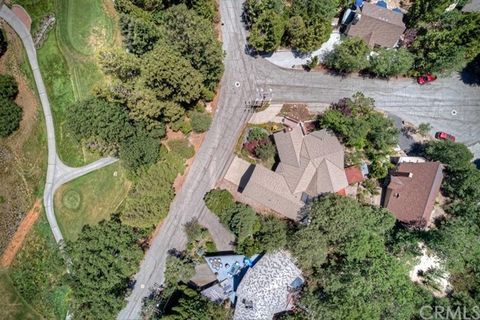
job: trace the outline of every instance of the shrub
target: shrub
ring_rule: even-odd
[[[159,157],[160,145],[158,141],[142,131],[140,131],[133,136],[127,139],[121,143],[120,148],[120,157],[124,162],[128,168],[135,170],[145,165],[149,165],[155,163]]]
[[[334,50],[329,53],[326,57],[324,62],[326,66],[330,68],[338,71],[347,73],[352,72],[359,71],[366,68],[369,63],[367,59],[367,56],[369,52],[369,48],[363,40],[359,38],[354,37],[352,38],[348,38],[341,43],[335,46]]]
[[[0,30],[0,58],[5,53],[8,47],[8,43],[7,43],[4,31],[1,28]]]
[[[247,138],[248,141],[254,141],[263,140],[267,138],[268,137],[268,133],[265,129],[258,127],[252,127],[254,128],[250,128]]]
[[[12,101],[4,98],[0,98],[0,137],[6,137],[18,129],[22,116],[22,109]]]
[[[8,99],[14,99],[18,93],[18,86],[13,76],[9,75],[0,75],[0,97]]]
[[[172,140],[167,142],[168,146],[172,152],[180,156],[185,159],[188,159],[194,156],[195,152],[194,148],[190,144],[188,140],[186,139],[180,139],[176,140]]]
[[[276,152],[276,149],[274,145],[269,141],[267,143],[259,144],[255,149],[255,154],[260,160],[265,161],[274,157]]]
[[[229,208],[234,207],[235,203],[234,199],[230,192],[226,190],[217,188],[211,190],[205,195],[204,200],[206,205],[209,210],[218,215]]]
[[[197,112],[199,111],[194,111],[190,113],[191,123],[193,131],[197,133],[201,133],[207,131],[209,128],[212,121],[212,120],[211,116],[207,113]]]

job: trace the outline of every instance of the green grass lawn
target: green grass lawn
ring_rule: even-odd
[[[93,225],[104,219],[109,219],[110,215],[117,209],[126,196],[131,183],[127,180],[125,171],[118,162],[109,166],[79,178],[61,187],[56,193],[54,202],[55,206],[55,211],[59,225],[65,239],[70,240],[75,240],[80,232],[83,226],[88,224]]]
[[[20,320],[29,319],[42,319],[42,316],[38,313],[30,306],[27,303],[19,294],[16,290],[10,279],[6,271],[0,271],[0,318],[4,320],[12,320],[16,319]]]
[[[57,2],[58,24],[57,33],[61,50],[66,59],[70,69],[74,92],[76,98],[80,99],[90,95],[93,88],[102,83],[104,77],[97,63],[95,54],[101,49],[112,45],[114,41],[114,36],[117,25],[113,18],[108,15],[104,6],[104,1],[100,0],[63,0]]]
[[[93,88],[99,85],[104,81],[104,77],[97,63],[95,53],[102,48],[113,44],[117,25],[113,18],[108,15],[104,6],[104,0],[15,0],[14,3],[20,4],[28,11],[32,18],[32,32],[35,32],[41,18],[50,13],[55,13],[57,20],[55,27],[49,33],[47,39],[38,51],[38,57],[40,66],[49,97],[54,117],[58,152],[61,159],[67,164],[73,166],[79,166],[99,158],[81,148],[80,144],[71,137],[65,128],[65,113],[68,106],[77,100],[90,96]]]

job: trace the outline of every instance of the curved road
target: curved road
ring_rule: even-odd
[[[225,71],[221,84],[218,109],[211,127],[200,149],[197,154],[181,191],[176,197],[164,222],[145,257],[135,278],[136,282],[126,307],[118,314],[118,319],[127,320],[140,318],[142,299],[147,296],[152,288],[162,283],[167,251],[173,248],[182,249],[186,241],[181,225],[195,218],[208,227],[221,250],[229,249],[230,238],[218,221],[205,207],[202,198],[224,174],[232,159],[232,152],[241,129],[251,116],[245,107],[255,98],[257,89],[272,90],[274,102],[331,103],[358,91],[375,98],[378,107],[413,123],[430,122],[435,129],[449,131],[457,135],[459,140],[473,146],[480,142],[480,90],[476,87],[470,87],[463,84],[458,78],[440,79],[430,85],[419,87],[412,79],[404,79],[388,81],[355,77],[342,78],[322,73],[297,71],[282,69],[262,59],[249,56],[246,52],[246,32],[241,21],[242,9],[242,0],[220,0],[220,13],[224,24],[222,28],[223,46],[226,54],[225,63]]]
[[[36,50],[30,33],[18,17],[4,4],[0,10],[0,18],[4,19],[15,31],[21,39],[25,49],[34,77],[45,119],[47,132],[48,150],[48,161],[47,174],[44,195],[44,204],[48,221],[56,242],[62,244],[63,238],[55,217],[54,211],[53,198],[55,191],[63,184],[76,178],[113,163],[119,159],[112,158],[104,158],[83,167],[77,168],[73,168],[66,165],[60,160],[57,153],[54,127],[52,114],[46,90],[38,64]]]

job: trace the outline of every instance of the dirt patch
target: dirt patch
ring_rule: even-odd
[[[35,202],[33,207],[27,214],[20,224],[12,239],[4,252],[0,261],[0,267],[8,268],[14,259],[17,253],[20,249],[26,237],[31,229],[38,218],[40,213],[41,205],[41,199],[37,199]]]
[[[103,28],[97,27],[93,27],[90,35],[88,39],[88,43],[89,47],[93,49],[96,53],[97,52],[106,45],[106,38],[107,38],[106,34],[106,30]]]
[[[281,109],[280,114],[296,120],[302,122],[315,119],[315,115],[311,113],[310,112],[307,105],[305,104],[284,104]]]
[[[4,251],[26,213],[32,204],[35,191],[44,173],[45,158],[41,143],[41,136],[36,135],[39,129],[38,114],[38,100],[21,68],[22,64],[26,63],[22,43],[16,34],[5,22],[0,23],[7,34],[8,46],[7,52],[0,58],[0,73],[12,75],[17,82],[19,91],[15,101],[23,110],[22,118],[19,129],[6,139],[0,139],[0,233],[0,252]]]
[[[15,100],[16,103],[22,108],[23,112],[19,130],[18,130],[4,141],[14,152],[18,153],[21,152],[21,148],[30,135],[34,124],[37,119],[37,111],[38,101],[34,93],[30,87],[27,80],[23,74],[19,67],[24,61],[22,45],[20,40],[13,30],[6,23],[2,22],[1,24],[6,33],[8,41],[8,48],[6,53],[0,60],[0,73],[12,75],[15,79],[18,85],[19,92]]]
[[[181,131],[173,131],[171,128],[167,127],[166,133],[166,137],[168,141],[173,140],[179,140],[184,139],[185,136],[184,135]]]

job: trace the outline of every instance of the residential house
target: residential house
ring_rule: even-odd
[[[237,298],[233,320],[271,319],[278,313],[291,310],[294,305],[294,298],[296,293],[303,284],[304,281],[301,275],[301,271],[293,262],[289,253],[285,251],[282,251],[271,254],[267,254],[260,259],[252,268],[248,269],[239,286],[236,292]]]
[[[215,302],[222,302],[228,299],[235,307],[234,320],[271,319],[278,313],[290,310],[294,306],[295,298],[304,281],[301,275],[301,271],[294,263],[289,251],[279,251],[275,253],[268,253],[264,255],[256,255],[250,258],[236,254],[205,257],[205,261],[217,280],[202,290],[201,294]]]
[[[443,168],[441,163],[437,162],[410,163],[406,162],[399,164],[396,170],[392,175],[385,194],[384,207],[391,211],[398,220],[407,224],[418,227],[425,227],[429,225],[431,221],[431,216],[437,195],[438,195],[443,178]]]
[[[333,134],[325,130],[315,131],[309,134],[305,134],[301,124],[281,132],[275,133],[273,137],[279,154],[280,162],[274,172],[260,165],[256,165],[249,173],[242,191],[242,195],[255,201],[291,219],[297,219],[300,209],[313,198],[324,193],[341,193],[348,184],[344,169],[344,148]]]
[[[463,12],[479,12],[480,10],[480,0],[470,0],[469,2],[465,4],[465,5],[462,9]]]
[[[355,11],[348,10],[346,14],[350,15],[353,18],[344,18],[346,25],[344,33],[351,37],[358,37],[364,40],[370,48],[379,47],[391,48],[397,46],[400,39],[406,28],[403,22],[403,13],[397,10],[391,10],[383,6],[366,2],[361,7],[357,7]]]

